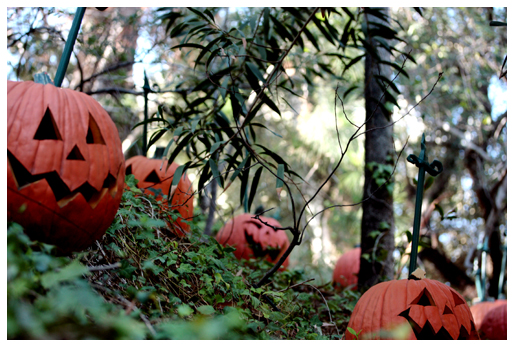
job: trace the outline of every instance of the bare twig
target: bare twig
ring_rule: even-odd
[[[286,288],[281,290],[276,291],[278,292],[284,292],[295,287],[299,286],[311,281],[315,280],[315,278],[310,278],[312,279],[309,279],[305,281],[292,285],[290,285]]]
[[[88,271],[93,272],[97,271],[101,271],[115,269],[121,267],[121,263],[119,262],[115,262],[117,263],[101,266],[94,266],[88,267]]]

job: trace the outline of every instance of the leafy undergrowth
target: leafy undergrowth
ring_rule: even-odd
[[[30,241],[18,224],[8,224],[7,315],[7,335],[9,339],[341,339],[359,294],[351,291],[335,292],[331,284],[315,287],[301,270],[287,270],[274,275],[270,283],[259,289],[251,287],[272,265],[264,261],[243,262],[235,259],[231,247],[222,247],[214,238],[201,234],[202,216],[197,216],[191,223],[191,232],[184,238],[176,238],[166,228],[166,222],[159,217],[156,202],[150,197],[141,195],[132,176],[127,176],[127,184],[117,216],[104,237],[89,249],[68,257],[56,255],[53,247],[42,243]]]

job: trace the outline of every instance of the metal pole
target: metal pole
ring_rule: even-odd
[[[54,81],[54,85],[57,87],[61,87],[62,82],[64,78],[71,55],[81,24],[86,8],[84,7],[78,7],[72,23],[72,24],[59,64]]]
[[[146,73],[146,71],[144,71],[144,84],[143,88],[144,92],[144,114],[143,135],[143,156],[145,156],[146,158],[147,152],[147,131],[148,109],[148,95],[151,91]]]
[[[425,172],[427,171],[430,175],[435,176],[439,174],[443,171],[443,167],[442,163],[435,159],[430,165],[428,162],[425,143],[425,134],[422,134],[421,145],[421,152],[418,158],[412,154],[408,156],[407,161],[416,165],[419,169],[417,187],[414,221],[411,254],[410,259],[409,274],[413,273],[416,269],[418,253],[418,248],[420,229],[421,211],[424,187]]]

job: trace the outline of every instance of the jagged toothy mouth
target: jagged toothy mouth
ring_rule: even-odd
[[[276,260],[281,252],[281,248],[273,248],[269,246],[264,248],[263,246],[253,239],[252,235],[248,232],[246,228],[244,230],[245,239],[252,250],[255,257],[259,258],[264,257],[269,254],[272,260]],[[259,222],[250,221],[246,223],[254,224],[259,230],[263,227]]]
[[[71,191],[56,171],[34,175],[31,174],[15,157],[8,149],[8,163],[19,190],[26,186],[41,180],[46,180],[54,195],[57,203],[59,207],[63,207],[75,198],[77,194],[81,194],[91,207],[93,210],[107,192],[112,193],[116,191],[116,179],[109,172],[105,179],[101,190],[99,191],[86,182],[75,190]]]

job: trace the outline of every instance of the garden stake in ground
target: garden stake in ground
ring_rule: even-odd
[[[420,227],[421,210],[424,187],[424,180],[426,170],[431,176],[436,176],[443,171],[443,166],[441,162],[435,159],[430,165],[427,158],[425,142],[425,134],[422,134],[421,147],[421,152],[418,158],[413,153],[407,157],[407,161],[419,167],[416,198],[413,232],[411,254],[410,261],[409,274],[413,273],[416,269],[416,265],[418,249],[418,243]]]

